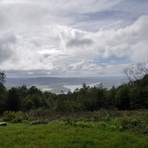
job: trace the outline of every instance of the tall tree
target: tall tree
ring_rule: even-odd
[[[6,75],[4,71],[3,71],[1,72],[0,73],[0,83],[4,84],[6,80],[4,79],[6,79]]]
[[[15,87],[11,88],[8,92],[7,100],[7,104],[8,110],[17,111],[21,110],[21,104],[22,106],[21,101],[21,100],[18,88],[13,88]]]
[[[6,89],[4,85],[6,76],[5,72],[3,71],[1,72],[0,70],[0,113],[2,113],[6,108]]]
[[[0,84],[0,113],[4,113],[3,112],[6,108],[6,94],[7,96],[6,92],[7,94],[5,86],[1,83]]]

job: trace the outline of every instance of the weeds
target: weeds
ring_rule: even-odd
[[[102,110],[95,112],[85,112],[66,114],[54,113],[46,111],[40,110],[36,110],[38,111],[34,111],[26,112],[27,113],[21,112],[5,111],[3,116],[0,120],[1,121],[9,122],[14,123],[26,123],[34,121],[46,121],[59,120],[63,120],[64,124],[72,126],[85,127],[99,127],[114,130],[127,131],[127,130],[139,132],[147,136],[148,132],[148,112],[147,110],[143,111],[112,111]]]
[[[50,118],[46,110],[46,118],[42,117],[43,120],[37,120],[41,118],[41,113],[39,113],[39,118],[36,113],[34,118],[35,110],[27,113],[6,111],[0,121],[7,121],[9,126],[5,127],[7,128],[0,127],[0,132],[1,138],[0,143],[1,147],[9,147],[13,148],[18,147],[44,147],[89,147],[98,147],[98,145],[101,147],[106,147],[110,148],[119,147],[123,148],[126,147],[148,147],[148,135],[147,137],[148,131],[148,111],[105,111],[101,110],[101,111],[89,113],[85,112],[77,114],[78,113],[72,114],[56,114],[56,116]],[[54,120],[48,124],[44,124],[40,121],[51,121],[51,119],[56,119],[56,121]],[[38,121],[32,125],[28,124],[29,121]],[[15,123],[15,124],[8,123],[10,122]],[[17,124],[21,122],[21,124]]]
[[[2,119],[4,121],[14,123],[21,123],[25,122],[26,123],[34,119],[33,118],[33,117],[28,114],[29,113],[24,113],[20,111],[19,112],[9,111],[5,111],[3,116]]]
[[[38,148],[40,147],[45,148],[49,147],[53,148],[58,147],[62,148],[66,147],[68,148],[75,147],[73,148],[86,147],[100,147],[111,148],[118,147],[122,148],[135,147],[147,147],[148,145],[147,140],[148,142],[148,137],[146,136],[142,136],[141,134],[129,131],[120,131],[115,129],[115,131],[113,126],[109,128],[109,125],[102,121],[100,122],[76,121],[76,126],[63,124],[62,122],[52,122],[48,124],[41,124],[37,126],[32,125],[32,126],[23,123],[19,124],[14,124],[8,123],[10,124],[6,128],[0,127],[0,133],[1,137],[0,144],[1,147],[14,148],[19,147],[23,148],[30,147],[34,147]]]
[[[94,113],[93,112],[91,120],[89,120],[81,118],[80,119],[78,118],[67,117],[63,120],[66,125],[74,126],[79,127],[83,127],[81,128],[88,127],[98,127],[98,128],[114,130],[125,131],[129,130],[132,131],[139,132],[142,134],[147,135],[148,133],[148,117],[147,119],[148,114],[147,111],[141,112],[141,114],[139,110],[139,112],[122,111],[115,114],[115,112],[109,112],[105,111],[101,112],[99,111]],[[140,113],[140,117],[139,115]]]

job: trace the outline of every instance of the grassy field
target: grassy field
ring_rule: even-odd
[[[132,131],[125,131],[117,129],[113,127],[105,126],[105,124],[99,124],[98,122],[84,121],[80,121],[72,123],[73,121],[65,120],[67,121],[52,121],[47,124],[31,125],[28,123],[10,123],[5,127],[0,127],[0,147],[3,148],[64,148],[100,148],[147,148],[148,146],[148,136],[142,134],[138,132]]]

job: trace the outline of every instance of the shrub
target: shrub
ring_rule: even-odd
[[[77,121],[76,120],[75,118],[67,117],[68,118],[64,118],[64,120],[63,120],[66,125],[71,125],[75,126]]]
[[[11,111],[5,111],[2,119],[4,121],[14,123],[20,123],[25,121],[25,122],[30,120],[31,118],[29,115],[29,114],[21,112],[22,111],[17,112]]]
[[[12,121],[15,117],[15,112],[13,111],[6,111],[4,112],[3,121],[9,122]]]

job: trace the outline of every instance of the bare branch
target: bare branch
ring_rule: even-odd
[[[131,65],[123,70],[123,72],[127,77],[130,83],[132,84],[133,82],[138,80],[142,78],[143,76],[144,78],[144,75],[148,74],[148,60],[147,63],[139,63],[135,65]]]

